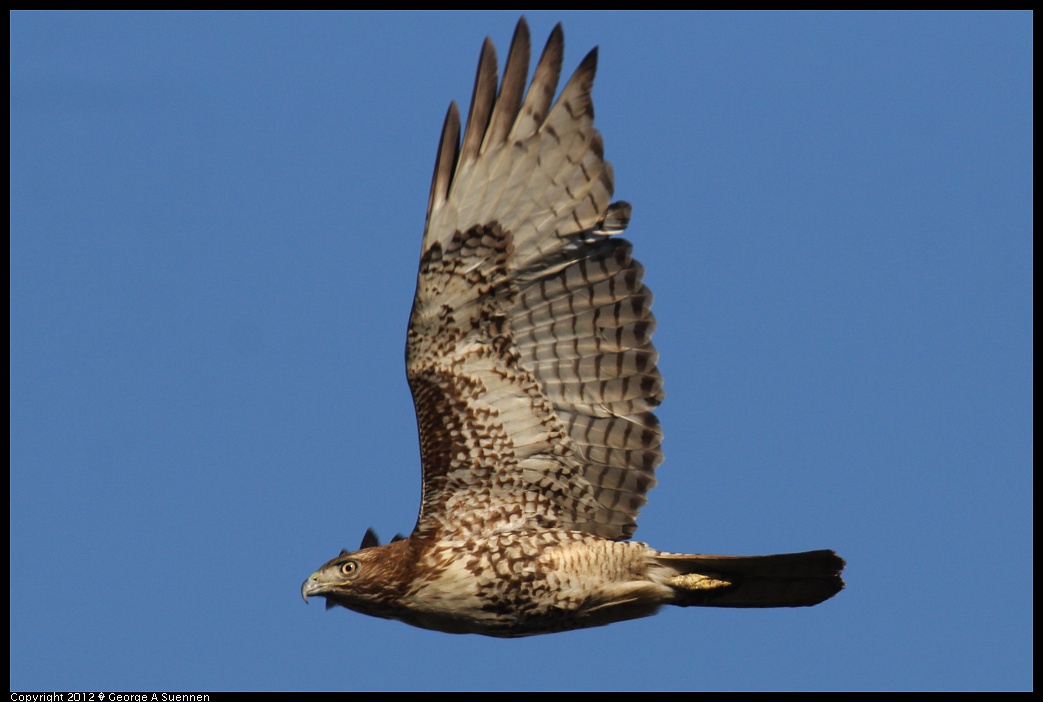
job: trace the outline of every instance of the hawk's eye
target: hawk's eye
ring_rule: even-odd
[[[345,576],[352,576],[356,574],[359,568],[359,563],[354,560],[348,560],[340,565],[341,574]]]

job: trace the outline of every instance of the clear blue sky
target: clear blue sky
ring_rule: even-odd
[[[367,526],[386,538],[413,527],[419,496],[419,458],[402,354],[436,142],[448,101],[467,102],[482,38],[491,35],[504,57],[519,11],[463,14],[319,14],[15,13],[11,15],[11,541],[11,687],[18,690],[455,689],[1030,689],[1032,685],[1032,17],[1028,14],[721,14],[527,13],[538,49],[559,19],[565,27],[567,74],[593,45],[601,45],[594,103],[620,198],[635,206],[629,234],[653,292],[667,399],[660,410],[667,458],[635,536],[665,550],[752,554],[833,547],[848,560],[847,590],[819,608],[775,611],[665,610],[656,617],[597,629],[511,641],[434,633],[300,601],[300,581],[343,547],[356,548]]]

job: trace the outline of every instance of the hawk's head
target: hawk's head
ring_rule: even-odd
[[[409,546],[408,541],[397,535],[392,543],[381,546],[372,530],[367,530],[359,550],[352,552],[344,550],[307,578],[302,585],[301,592],[305,602],[312,595],[325,596],[327,609],[337,605],[376,616],[387,616],[380,611],[395,603],[404,584],[403,566],[412,560],[412,554],[407,553]]]

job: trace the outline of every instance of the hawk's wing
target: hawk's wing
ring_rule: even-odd
[[[483,46],[467,125],[460,145],[460,121],[455,102],[447,114],[436,161],[416,293],[407,338],[407,372],[417,412],[423,467],[423,494],[416,532],[434,534],[447,527],[466,535],[524,526],[552,526],[580,530],[612,539],[629,538],[661,457],[661,429],[652,411],[664,397],[651,336],[655,323],[650,311],[651,297],[627,241],[609,236],[626,228],[631,208],[625,203],[610,204],[614,181],[593,118],[590,93],[596,68],[596,49],[588,53],[551,108],[561,68],[563,43],[560,25],[553,30],[526,95],[524,90],[530,51],[528,28],[523,18],[516,29],[498,94],[495,49],[488,38]]]

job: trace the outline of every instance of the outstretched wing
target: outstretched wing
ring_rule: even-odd
[[[535,525],[574,529],[613,539],[629,538],[661,457],[661,429],[652,411],[664,397],[651,336],[655,323],[649,307],[652,299],[627,241],[612,236],[627,227],[630,205],[610,202],[614,178],[594,123],[590,93],[596,69],[596,48],[585,57],[551,108],[561,69],[563,45],[561,26],[555,26],[525,94],[530,48],[528,28],[523,18],[517,25],[498,93],[496,52],[488,38],[483,46],[463,143],[456,103],[450,105],[437,154],[417,285],[407,338],[407,372],[417,413],[423,468],[423,493],[416,533],[436,535],[447,529],[462,535]]]

